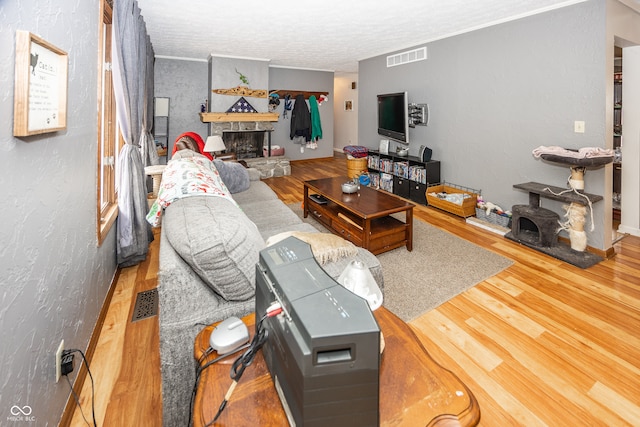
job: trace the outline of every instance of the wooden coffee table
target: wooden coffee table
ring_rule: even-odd
[[[304,215],[305,219],[310,213],[317,220],[335,234],[342,236],[356,245],[367,249],[374,254],[379,254],[406,245],[408,251],[412,251],[413,225],[413,209],[415,205],[390,194],[371,188],[362,185],[356,193],[348,194],[342,192],[342,184],[350,180],[345,177],[334,177],[304,182]],[[326,203],[319,203],[309,196],[313,194],[321,195],[326,198]],[[398,220],[390,215],[405,211],[405,221]]]
[[[381,360],[380,372],[379,405],[381,425],[440,426],[475,426],[480,420],[480,411],[477,401],[469,389],[451,372],[434,361],[422,345],[409,326],[382,306],[374,313],[384,337],[385,347]],[[214,425],[219,426],[287,426],[288,422],[260,350],[251,365],[247,367],[226,408]],[[212,421],[231,383],[230,368],[237,355],[234,355],[205,369],[202,374],[195,397],[193,413],[195,427],[205,426]],[[215,325],[211,325],[203,329],[196,338],[194,346],[194,357],[198,361],[209,346],[209,336]],[[250,331],[254,330],[254,315],[243,318]],[[214,352],[202,361],[202,365],[218,356]]]

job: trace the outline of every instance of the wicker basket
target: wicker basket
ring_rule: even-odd
[[[476,210],[476,217],[481,220],[507,228],[510,228],[511,217],[507,216],[500,215],[494,212],[490,212],[487,216],[486,210],[482,209],[476,207],[475,212]]]
[[[477,197],[480,192],[479,190],[475,190],[454,184],[444,182],[444,183],[434,185],[427,187],[426,194],[427,201],[429,206],[432,206],[465,218],[474,215],[477,201]],[[472,196],[464,199],[462,205],[459,205],[437,197],[431,193],[444,193],[465,193]]]
[[[360,158],[347,158],[347,175],[349,179],[354,178],[360,176],[362,173],[367,171],[367,157]]]

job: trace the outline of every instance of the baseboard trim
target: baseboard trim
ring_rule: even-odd
[[[589,246],[586,247],[585,251],[599,256],[605,259],[611,258],[615,256],[615,252],[614,248],[611,248],[604,250],[599,249]],[[570,238],[562,236],[558,236],[558,241],[562,242],[570,247],[571,243]]]
[[[335,157],[331,156],[333,157],[323,157],[308,159],[302,159],[290,160],[290,163],[294,164],[297,163],[302,163],[311,161],[326,160],[332,159]]]
[[[85,354],[87,360],[87,364],[90,365],[106,318],[107,313],[111,303],[120,274],[121,269],[117,268],[116,272],[113,277],[111,283],[90,338]],[[66,427],[70,426],[77,405],[72,393],[70,393],[58,427]],[[79,363],[79,368],[73,387],[74,392],[79,396],[84,385],[84,382],[87,376],[87,369],[85,363]]]
[[[629,234],[635,236],[640,237],[640,229],[635,227],[626,226],[621,224],[618,228],[617,232],[624,234]]]

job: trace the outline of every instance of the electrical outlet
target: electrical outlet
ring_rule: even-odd
[[[584,133],[585,131],[585,122],[583,121],[575,121],[574,124],[574,132],[577,133]]]
[[[64,340],[61,340],[61,341],[55,354],[56,382],[58,382],[61,376],[62,356],[62,354],[64,350]]]

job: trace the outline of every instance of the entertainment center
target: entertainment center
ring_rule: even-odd
[[[428,104],[409,103],[407,91],[395,93],[377,94],[377,130],[379,135],[387,137],[401,144],[395,153],[388,151],[388,143],[384,149],[381,140],[381,150],[368,150],[367,169],[369,177],[369,186],[380,189],[423,205],[428,205],[426,194],[427,187],[440,182],[440,161],[431,160],[431,150],[425,146],[421,146],[419,156],[408,156],[409,144],[409,128],[417,126],[427,126],[429,121],[429,109]]]
[[[427,205],[426,192],[427,186],[435,184],[440,182],[440,161],[434,160],[423,161],[419,156],[401,156],[392,153],[386,154],[370,149],[368,159],[368,172],[370,177],[371,185],[423,205]]]

